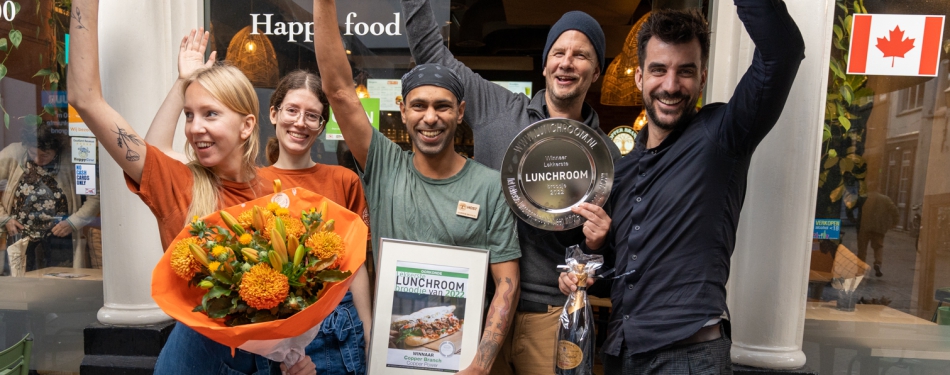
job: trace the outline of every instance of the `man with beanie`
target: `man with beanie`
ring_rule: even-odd
[[[779,120],[804,55],[804,39],[782,0],[734,0],[738,15],[755,46],[752,62],[727,103],[709,103],[697,112],[695,105],[706,83],[711,34],[705,17],[697,10],[654,10],[637,34],[639,64],[634,80],[642,92],[648,122],[638,135],[634,149],[615,165],[614,188],[605,208],[614,218],[604,247],[595,251],[614,255],[616,271],[611,291],[612,311],[604,344],[604,374],[643,374],[732,374],[730,329],[726,293],[726,285],[753,152]],[[576,277],[561,274],[562,293],[568,294],[575,290]]]
[[[567,12],[550,30],[542,56],[545,87],[531,98],[519,93],[514,93],[481,77],[456,59],[444,44],[428,0],[403,0],[402,5],[411,52],[417,63],[436,63],[455,69],[464,85],[468,105],[464,117],[474,132],[474,159],[496,170],[500,169],[506,149],[517,134],[528,125],[547,118],[569,118],[586,124],[603,137],[615,161],[619,160],[621,154],[613,142],[606,141],[606,136],[600,128],[597,114],[584,100],[589,88],[605,69],[605,36],[597,21],[585,13],[578,11]],[[561,232],[540,230],[518,220],[518,232],[522,253],[521,266],[521,294],[511,329],[492,369],[492,374],[552,374],[554,367],[554,356],[559,313],[567,298],[559,292],[557,265],[564,262],[565,248],[574,245],[585,245],[591,248],[600,248],[611,220],[600,207],[584,203],[573,211],[586,218],[584,226]]]

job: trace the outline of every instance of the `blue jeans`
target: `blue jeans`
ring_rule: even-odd
[[[267,359],[261,356],[238,349],[235,350],[235,356],[231,357],[231,349],[204,336],[181,323],[177,323],[168,340],[161,351],[154,370],[155,375],[167,374],[172,375],[258,375],[281,374],[279,363]]]
[[[366,371],[366,354],[363,324],[358,315],[353,302],[352,294],[348,291],[336,309],[323,321],[320,331],[313,341],[306,348],[306,354],[310,356],[316,367],[317,375],[364,375]]]

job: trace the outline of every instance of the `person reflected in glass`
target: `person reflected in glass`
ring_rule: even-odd
[[[22,141],[10,144],[0,152],[0,176],[6,183],[0,207],[0,220],[10,245],[23,241],[27,242],[25,251],[26,271],[50,267],[73,267],[74,251],[81,251],[80,230],[94,220],[99,212],[99,198],[95,195],[87,196],[84,201],[75,191],[75,170],[68,155],[63,155],[68,139],[65,135],[56,133],[46,123],[38,126],[26,125],[23,129]]]
[[[873,249],[874,257],[873,266],[877,277],[884,276],[881,270],[883,257],[884,239],[886,232],[897,224],[899,220],[899,215],[897,207],[889,197],[878,192],[872,191],[868,195],[861,208],[857,239],[858,243],[858,257],[867,263],[867,249],[869,242]]]

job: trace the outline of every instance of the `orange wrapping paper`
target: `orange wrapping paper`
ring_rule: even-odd
[[[201,312],[191,312],[199,304],[206,291],[196,287],[188,286],[186,281],[177,276],[171,268],[170,259],[175,243],[189,235],[189,226],[178,234],[153,271],[152,284],[152,297],[165,313],[203,335],[219,343],[234,349],[249,340],[263,340],[280,339],[298,336],[325,319],[336,307],[347,292],[352,276],[341,282],[325,284],[320,299],[313,305],[286,319],[229,327],[225,325],[223,319],[213,319]],[[355,273],[365,261],[368,228],[360,216],[322,196],[302,188],[288,188],[282,192],[290,197],[289,213],[298,218],[301,211],[319,207],[324,201],[328,202],[327,217],[336,221],[334,232],[340,235],[345,245],[344,252],[341,256],[340,270]],[[256,205],[264,209],[275,193],[238,205],[223,209],[236,217],[242,212]],[[218,212],[202,218],[210,226],[219,225],[226,227]]]

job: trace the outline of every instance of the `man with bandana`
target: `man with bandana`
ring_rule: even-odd
[[[334,0],[314,0],[314,9],[315,51],[324,89],[347,144],[360,167],[373,230],[374,244],[382,237],[449,245],[488,249],[490,253],[490,273],[497,291],[491,301],[475,359],[471,364],[460,364],[460,374],[487,374],[503,342],[515,309],[519,288],[519,259],[521,255],[513,217],[503,197],[498,172],[459,155],[454,150],[455,133],[465,113],[464,90],[458,75],[449,68],[435,64],[421,64],[403,76],[401,114],[415,151],[405,151],[372,127],[353,88],[352,72],[340,38]]]
[[[465,119],[473,131],[475,160],[496,170],[500,169],[506,149],[518,133],[535,122],[550,118],[568,118],[584,123],[606,140],[601,143],[609,148],[615,163],[621,158],[614,142],[609,142],[600,127],[598,113],[584,101],[589,89],[605,70],[605,35],[598,22],[592,16],[580,11],[566,12],[549,30],[541,58],[545,87],[531,97],[511,91],[485,79],[456,59],[445,44],[428,0],[402,0],[402,6],[411,53],[418,63],[439,63],[458,72],[469,99]],[[523,257],[521,264],[522,285],[513,328],[491,373],[497,375],[537,375],[550,374],[553,369],[559,314],[567,299],[559,290],[557,265],[564,263],[566,248],[575,244],[591,249],[600,248],[612,221],[604,210],[590,203],[582,203],[572,211],[586,219],[585,225],[566,231],[551,231],[539,229],[519,220],[517,224]]]

